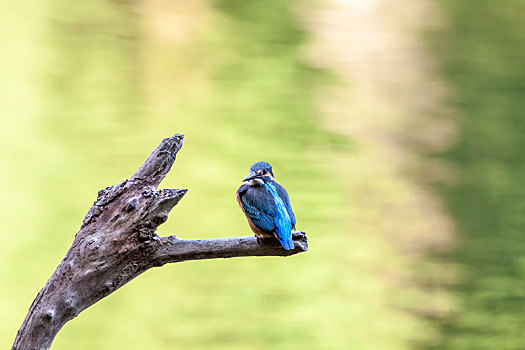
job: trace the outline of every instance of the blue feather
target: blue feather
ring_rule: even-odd
[[[266,182],[265,187],[272,196],[274,200],[275,208],[275,214],[274,218],[275,228],[275,232],[278,238],[284,249],[289,250],[294,249],[294,245],[291,234],[292,228],[292,222],[289,214],[285,204],[282,199],[279,195],[276,188],[272,182]]]
[[[273,203],[273,199],[269,193],[262,187],[255,187],[244,185],[239,188],[238,193],[244,210],[250,219],[257,228],[266,232],[270,235],[274,230],[275,226],[274,222],[275,210]]]
[[[282,199],[288,214],[290,216],[292,227],[292,229],[295,229],[296,221],[296,219],[293,211],[291,205],[290,201],[289,196],[285,188],[281,185],[275,182],[275,186],[278,194]]]

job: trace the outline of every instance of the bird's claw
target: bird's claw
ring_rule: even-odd
[[[280,244],[278,239],[273,237],[256,237],[257,243],[260,245],[273,245]]]

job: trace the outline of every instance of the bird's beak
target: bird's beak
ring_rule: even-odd
[[[252,172],[242,180],[244,181],[242,182],[245,182],[253,179],[259,177],[259,174],[255,173],[257,172]]]

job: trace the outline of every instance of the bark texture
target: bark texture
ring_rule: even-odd
[[[275,241],[258,242],[254,237],[239,237],[212,239],[185,240],[172,236],[159,238],[155,232],[158,226],[166,221],[171,210],[186,193],[186,189],[156,189],[170,170],[176,156],[182,145],[184,135],[178,134],[163,140],[131,178],[119,184],[99,191],[97,199],[86,215],[72,245],[53,274],[35,298],[23,323],[17,334],[12,349],[22,350],[31,349],[49,349],[56,335],[66,322],[74,318],[81,312],[150,268],[170,263],[190,260],[252,256],[288,256],[308,250],[306,235],[302,232],[294,233],[295,250],[286,251]]]

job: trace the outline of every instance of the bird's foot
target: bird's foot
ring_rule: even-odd
[[[257,243],[260,245],[271,245],[280,244],[278,240],[276,238],[272,237],[258,237],[256,236]]]

